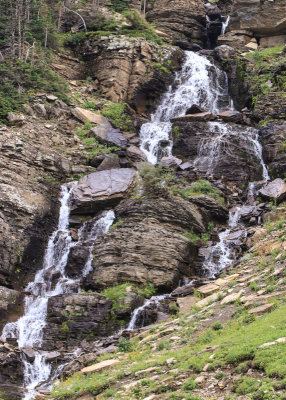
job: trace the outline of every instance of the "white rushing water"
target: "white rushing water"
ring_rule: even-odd
[[[102,214],[100,218],[93,221],[86,222],[79,231],[79,239],[80,243],[88,243],[89,256],[87,261],[79,275],[79,279],[71,279],[66,276],[65,269],[71,247],[76,245],[72,240],[69,229],[69,217],[70,213],[69,202],[70,193],[76,182],[68,185],[63,185],[61,189],[61,204],[57,229],[54,231],[49,240],[43,262],[43,267],[35,276],[34,281],[28,284],[26,291],[32,294],[25,297],[25,302],[24,315],[15,322],[6,324],[1,335],[4,339],[11,338],[17,338],[19,348],[31,347],[35,349],[41,348],[43,337],[43,331],[46,324],[48,301],[50,297],[80,289],[79,283],[81,277],[87,275],[91,268],[93,244],[94,239],[108,231],[114,220],[115,216],[113,211],[109,211]],[[24,357],[24,385],[27,390],[24,400],[30,400],[35,394],[35,389],[40,383],[48,380],[51,373],[51,365],[45,361],[45,353],[35,350],[35,360],[31,363]],[[52,278],[55,274],[60,275],[55,285]]]
[[[229,24],[230,19],[230,15],[229,17],[228,15],[225,21],[225,22],[222,23],[222,29],[221,34],[224,35],[225,35],[226,30]]]
[[[151,117],[151,121],[142,125],[140,132],[141,148],[150,163],[155,164],[164,156],[171,156],[172,148],[172,141],[170,136],[172,127],[171,120],[172,118],[185,115],[188,108],[194,104],[199,105],[207,111],[216,114],[222,109],[232,109],[232,102],[228,94],[228,84],[227,75],[217,67],[206,57],[190,51],[186,51],[185,54],[186,59],[181,71],[176,73],[174,84],[170,86],[166,93],[162,98],[159,106]]]

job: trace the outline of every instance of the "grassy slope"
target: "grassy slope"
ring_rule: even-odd
[[[152,394],[157,395],[156,399],[184,399],[189,400],[210,399],[267,399],[271,400],[286,399],[286,342],[263,348],[257,348],[263,344],[286,336],[286,282],[284,269],[286,256],[286,217],[285,208],[280,208],[278,222],[267,223],[256,245],[255,249],[235,271],[239,276],[220,291],[217,301],[210,303],[203,308],[193,307],[188,314],[154,327],[131,340],[131,345],[126,347],[130,352],[120,352],[102,356],[98,359],[118,358],[121,362],[116,368],[99,373],[85,376],[79,373],[56,386],[52,394],[54,399],[143,399]],[[221,304],[221,300],[228,294],[237,292],[242,289],[247,297],[252,294],[258,297],[248,306],[243,298],[225,305]],[[247,312],[260,304],[269,302],[273,304],[272,312],[266,315],[254,317]],[[271,296],[268,300],[262,301],[264,295]]]

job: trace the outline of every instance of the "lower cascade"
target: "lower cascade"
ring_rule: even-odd
[[[107,232],[115,219],[114,211],[110,211],[106,212],[92,223],[84,223],[78,234],[78,242],[73,242],[69,228],[69,219],[70,213],[69,200],[72,189],[77,183],[72,183],[61,186],[61,195],[60,200],[61,204],[57,229],[54,231],[49,240],[45,255],[42,269],[37,273],[33,282],[29,283],[25,290],[30,294],[25,297],[25,304],[24,315],[15,322],[7,323],[3,329],[2,336],[4,339],[11,338],[16,338],[20,349],[31,348],[35,350],[35,356],[34,361],[30,361],[24,356],[23,361],[25,369],[24,372],[24,385],[27,390],[24,400],[31,400],[37,391],[33,390],[41,383],[48,382],[51,372],[51,365],[45,360],[45,351],[40,351],[43,337],[43,330],[46,325],[47,309],[49,298],[65,293],[80,291],[80,278],[88,273],[91,267],[93,242],[98,236]],[[78,278],[73,280],[69,278],[65,275],[65,269],[71,247],[84,242],[91,243],[89,247],[89,257]],[[56,283],[54,283],[53,276],[58,275]]]

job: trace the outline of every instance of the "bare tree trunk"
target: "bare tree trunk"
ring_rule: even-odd
[[[48,26],[46,26],[45,31],[45,38],[44,47],[46,48],[47,47],[48,35]]]
[[[87,32],[86,24],[85,21],[81,15],[77,12],[66,7],[65,8],[66,10],[74,13],[78,16],[79,16],[83,24],[85,32]]]
[[[33,42],[33,45],[29,46],[26,53],[25,61],[26,63],[29,57],[30,53],[30,52],[33,48],[34,50],[35,44],[35,42]]]

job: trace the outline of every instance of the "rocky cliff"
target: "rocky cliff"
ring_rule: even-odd
[[[65,9],[51,8],[54,17],[58,18],[58,42],[44,61],[59,80],[56,87],[50,74],[50,88],[34,77],[26,84],[25,77],[42,56],[27,47],[27,59],[19,78],[18,63],[6,58],[7,44],[0,48],[2,74],[0,98],[0,304],[1,328],[25,315],[24,305],[39,299],[49,284],[44,323],[40,341],[35,346],[17,344],[18,328],[1,341],[0,368],[0,395],[6,400],[22,399],[27,385],[27,367],[36,368],[38,354],[54,376],[59,376],[63,364],[62,378],[82,370],[70,383],[62,383],[53,390],[53,398],[71,399],[116,398],[162,399],[166,398],[229,399],[233,391],[241,400],[256,390],[259,396],[252,399],[283,399],[285,375],[281,366],[285,333],[275,308],[284,310],[285,218],[286,168],[285,149],[286,133],[285,118],[286,12],[284,0],[220,0],[216,3],[205,1],[156,0],[143,2],[123,0],[74,5],[68,1]],[[199,75],[199,84],[185,80],[186,51],[194,51],[203,60],[190,78]],[[228,350],[235,343],[244,349],[246,345],[228,331],[227,321],[251,337],[251,351]],[[158,108],[164,125],[157,125],[146,148],[142,147],[142,126],[155,121]],[[59,213],[63,206],[59,188],[66,183],[70,191],[66,206],[68,226],[60,226]],[[278,369],[259,349],[270,341],[282,347],[276,354]],[[63,272],[54,262],[45,269],[48,242],[53,232],[54,259],[65,266]],[[38,382],[37,390],[28,399],[41,400],[48,394],[45,378]],[[157,143],[157,167],[146,163],[155,139]],[[6,85],[10,81],[17,104],[7,106]],[[133,329],[164,320],[163,324],[144,334]],[[269,330],[273,324],[276,333],[255,339],[255,329]],[[204,83],[216,79],[213,104],[206,102],[211,90]],[[107,230],[100,223],[111,209],[114,213]],[[181,106],[187,94],[196,97],[183,112]],[[254,316],[273,311],[266,319],[267,328]],[[217,276],[222,270],[209,268],[217,264],[228,269],[224,278]],[[110,366],[121,364],[106,374],[104,357],[110,359]],[[13,81],[8,71],[11,66],[18,80]],[[165,93],[169,93],[169,104],[161,103]],[[185,89],[176,97],[176,89],[185,85]],[[66,84],[65,97],[58,89]],[[95,363],[90,370],[83,370],[89,363]],[[68,242],[69,251],[60,257]],[[193,84],[196,94],[187,91]],[[38,286],[27,285],[35,280]],[[216,332],[223,332],[221,341]],[[135,341],[128,340],[137,333]]]

